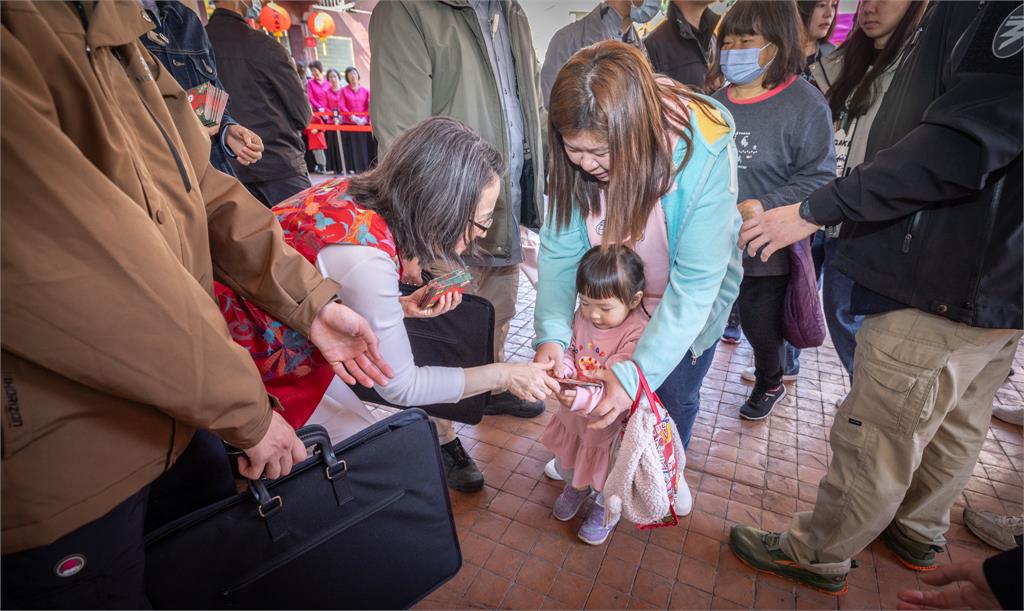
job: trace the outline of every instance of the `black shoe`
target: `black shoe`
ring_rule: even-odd
[[[450,488],[463,492],[473,492],[481,490],[484,484],[484,477],[473,460],[464,449],[460,440],[456,439],[440,446],[443,461],[445,468],[447,483]]]
[[[508,415],[520,418],[533,418],[545,412],[545,406],[543,401],[531,402],[526,401],[515,396],[511,392],[505,392],[491,396],[484,410],[484,415]]]
[[[740,321],[738,312],[734,307],[728,318],[727,325],[722,336],[721,341],[726,344],[739,344],[741,340],[741,336]]]
[[[748,399],[740,409],[740,417],[747,420],[757,421],[762,420],[768,417],[774,408],[776,404],[786,396],[786,391],[783,384],[780,384],[774,388],[766,389],[756,386]]]

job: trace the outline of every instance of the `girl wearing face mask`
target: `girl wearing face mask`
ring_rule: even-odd
[[[793,2],[740,0],[727,12],[720,25],[718,58],[710,73],[710,80],[728,83],[713,95],[732,113],[737,126],[736,137],[740,205],[761,205],[765,210],[799,201],[834,177],[835,161],[829,109],[822,94],[800,76],[804,61],[802,25]],[[755,383],[753,391],[740,410],[740,417],[751,420],[765,419],[787,392],[782,384],[784,349],[782,333],[783,303],[789,280],[788,252],[782,250],[765,261],[744,254],[744,275],[738,302],[743,329],[754,351]]]
[[[577,291],[574,283],[582,257],[594,245],[626,244],[643,260],[645,281],[643,304],[652,317],[630,359],[593,374],[604,382],[602,399],[591,412],[591,429],[599,430],[616,421],[630,408],[638,388],[638,367],[663,401],[686,447],[698,411],[700,386],[709,369],[738,288],[741,271],[740,252],[734,242],[740,220],[736,210],[735,155],[731,117],[720,104],[667,78],[656,78],[643,54],[630,44],[606,40],[578,51],[560,70],[552,88],[549,109],[549,208],[541,233],[535,321],[537,360],[561,362],[570,340]],[[678,490],[684,503],[690,498],[685,485]]]
[[[837,175],[841,177],[867,159],[867,142],[872,123],[886,95],[895,73],[910,51],[912,41],[927,8],[927,2],[922,0],[863,0],[858,7],[856,27],[840,48],[832,55],[810,66],[814,81],[827,98],[834,120]],[[856,345],[855,336],[863,317],[850,314],[852,281],[830,265],[836,250],[839,227],[828,230],[824,245],[823,282],[822,292],[824,312],[830,336],[845,370],[852,381],[853,359]]]

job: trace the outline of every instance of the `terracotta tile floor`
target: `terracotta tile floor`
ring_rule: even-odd
[[[794,511],[810,509],[830,457],[827,436],[837,401],[849,388],[831,344],[802,353],[800,379],[768,420],[756,423],[738,420],[737,411],[750,387],[740,381],[740,372],[753,361],[749,344],[720,346],[704,385],[701,409],[687,454],[686,478],[695,497],[695,510],[676,527],[644,532],[622,523],[605,544],[594,548],[575,538],[581,518],[565,523],[553,519],[549,509],[562,487],[543,476],[543,467],[551,455],[538,441],[557,404],[538,418],[489,417],[477,426],[462,425],[458,434],[487,477],[484,490],[476,494],[451,493],[465,565],[455,578],[421,602],[417,609],[506,609],[864,609],[895,608],[897,591],[920,585],[915,574],[899,565],[892,554],[878,541],[856,557],[861,566],[851,573],[849,594],[837,599],[770,575],[757,574],[741,564],[727,547],[728,527],[738,522],[783,530]],[[1022,515],[1022,430],[994,419],[980,459],[965,493],[953,509],[944,563],[993,553],[961,524],[963,506]],[[523,279],[518,309],[505,350],[509,360],[531,360],[533,290]],[[1024,403],[1024,373],[1017,373],[999,392],[996,401],[1015,405]],[[1015,371],[1024,372],[1024,349],[1017,350]]]

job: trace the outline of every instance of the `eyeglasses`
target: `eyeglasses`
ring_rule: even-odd
[[[493,223],[493,219],[490,220],[486,226],[478,222],[474,219],[472,219],[471,222],[476,228],[486,233],[490,228]]]

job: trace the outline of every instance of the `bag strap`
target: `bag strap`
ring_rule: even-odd
[[[637,363],[633,361],[635,367],[638,374],[639,382],[637,395],[630,412],[631,416],[635,412],[642,398],[646,397],[649,405],[659,422],[663,418],[657,408],[659,401],[656,395],[651,389],[641,369]]]

